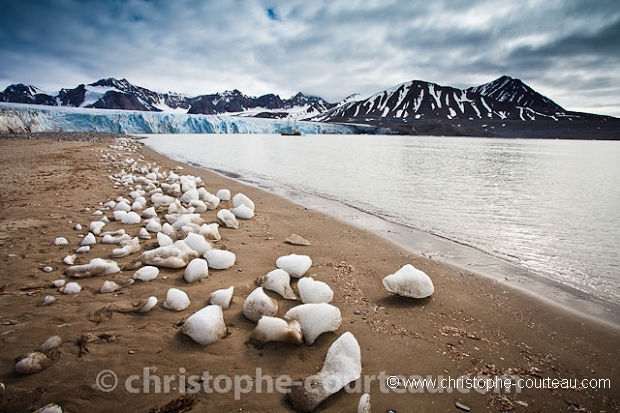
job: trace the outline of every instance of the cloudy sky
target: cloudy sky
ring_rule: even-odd
[[[126,78],[134,84],[162,92],[177,91],[191,96],[219,92],[236,88],[249,95],[275,93],[286,99],[298,91],[320,96],[333,103],[355,92],[368,95],[409,80],[418,79],[456,87],[467,87],[489,82],[504,74],[518,78],[567,109],[620,116],[620,3],[615,0],[205,0],[0,0],[0,90],[12,83],[28,83],[50,92],[107,77]]]

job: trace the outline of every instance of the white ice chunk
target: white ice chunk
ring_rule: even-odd
[[[122,221],[128,213],[125,211],[119,210],[121,211],[113,211],[114,220],[117,221]]]
[[[387,276],[383,280],[383,284],[388,291],[403,296],[415,298],[424,298],[434,294],[434,286],[431,279],[427,274],[410,264],[406,264],[396,272]]]
[[[95,235],[99,235],[106,224],[105,222],[99,221],[94,221],[90,223],[89,228],[90,232],[94,234]]]
[[[142,250],[142,246],[140,245],[138,237],[135,237],[129,241],[121,243],[122,247],[121,248],[117,248],[112,251],[112,257],[118,258],[120,257],[124,257]]]
[[[290,285],[290,277],[288,273],[281,269],[276,269],[271,271],[266,275],[256,279],[256,284],[264,288],[278,293],[284,298],[293,300],[297,299],[295,294]]]
[[[313,344],[318,336],[326,332],[336,331],[340,327],[342,322],[341,313],[339,309],[331,304],[323,303],[315,303],[311,304],[303,304],[292,308],[285,314],[284,318],[288,320],[296,320],[300,322],[302,331],[304,337],[304,341],[309,345]]]
[[[264,315],[273,316],[277,313],[278,307],[277,301],[268,296],[264,291],[262,287],[258,287],[251,293],[248,296],[244,302],[243,307],[243,313],[246,318],[256,323]]]
[[[131,211],[131,207],[126,200],[122,200],[121,202],[117,203],[113,210],[114,211],[122,211],[127,212]]]
[[[184,310],[189,307],[190,301],[188,295],[183,291],[179,289],[175,288],[170,288],[167,293],[166,301],[163,303],[163,307],[170,310],[176,311],[180,311]]]
[[[72,255],[67,255],[63,260],[64,263],[68,265],[74,265],[77,257],[75,254],[70,254]]]
[[[115,236],[111,234],[107,234],[103,236],[102,241],[103,244],[120,244],[127,241],[129,241],[133,238],[131,236],[125,233],[122,234],[117,236]]]
[[[202,235],[195,233],[189,233],[184,240],[184,241],[188,246],[196,251],[200,255],[204,255],[206,251],[210,250],[212,248],[210,243]]]
[[[189,204],[190,201],[199,199],[199,195],[197,190],[195,189],[189,189],[188,191],[184,192],[180,199],[180,202],[187,204]]]
[[[320,372],[298,381],[291,388],[288,397],[291,404],[296,411],[309,412],[316,409],[322,401],[341,390],[346,385],[360,378],[362,369],[361,362],[361,351],[358,342],[350,332],[346,332],[333,343],[328,350],[323,366]]]
[[[138,313],[146,313],[150,311],[157,305],[158,301],[158,300],[155,296],[151,296],[135,311]]]
[[[141,222],[141,218],[139,214],[133,211],[132,211],[128,213],[120,220],[124,224],[138,224]]]
[[[210,268],[217,269],[225,269],[229,268],[233,266],[236,260],[236,255],[231,251],[215,249],[210,249],[212,250],[208,250],[204,253],[204,257],[207,261]]]
[[[159,232],[162,230],[162,226],[160,222],[160,218],[154,217],[147,221],[145,228],[149,231],[152,232]]]
[[[95,235],[91,232],[89,232],[82,240],[80,243],[81,246],[87,246],[96,244],[96,239]]]
[[[253,218],[254,216],[254,210],[250,208],[247,205],[243,204],[238,206],[231,209],[229,210],[239,219],[244,219],[248,220]]]
[[[107,260],[100,258],[94,258],[87,264],[71,266],[65,270],[65,274],[69,277],[74,278],[82,278],[104,276],[117,273],[121,271],[118,265],[115,261]]]
[[[249,208],[253,210],[255,210],[255,205],[253,201],[243,193],[238,193],[233,197],[232,201],[233,203],[233,207],[237,207],[241,205],[245,205]]]
[[[228,228],[238,229],[239,223],[235,216],[230,210],[226,209],[221,209],[216,215],[218,222]]]
[[[296,344],[302,344],[303,342],[302,334],[300,324],[295,320],[288,322],[280,318],[264,315],[259,320],[251,336],[250,340],[262,344],[273,341],[288,342]]]
[[[80,292],[82,288],[81,287],[77,282],[70,282],[66,284],[65,285],[62,291],[65,294],[76,294]]]
[[[212,305],[216,305],[220,306],[224,309],[229,308],[231,303],[234,291],[234,287],[232,286],[225,289],[219,289],[211,293],[209,297],[209,303]]]
[[[203,236],[207,239],[217,241],[221,239],[221,235],[219,233],[219,223],[212,223],[210,224],[205,224],[201,225],[197,231],[197,233]]]
[[[147,240],[152,238],[147,229],[143,227],[139,229],[138,236],[140,239],[144,239]]]
[[[144,266],[136,271],[133,276],[133,279],[140,280],[146,282],[150,281],[156,278],[159,274],[159,268],[152,266]]]
[[[188,205],[190,208],[194,208],[194,212],[198,213],[202,213],[208,211],[208,207],[206,203],[200,200],[191,200]]]
[[[301,299],[303,303],[328,303],[332,301],[334,293],[330,286],[324,282],[316,280],[310,277],[303,277],[298,280],[297,286]]]
[[[174,242],[171,237],[167,235],[162,232],[158,232],[157,235],[157,241],[160,247],[168,246],[174,244]]]
[[[222,201],[229,201],[231,198],[231,194],[230,190],[226,189],[221,189],[217,191],[216,196],[217,197]]]
[[[302,277],[308,270],[312,265],[312,261],[309,256],[305,255],[290,254],[290,255],[283,256],[279,257],[276,261],[276,266],[288,272],[291,277],[298,278]]]
[[[151,219],[157,217],[157,213],[154,207],[150,206],[152,207],[147,208],[142,211],[142,218],[147,219]]]
[[[226,325],[224,321],[222,307],[215,305],[209,305],[191,315],[185,322],[182,328],[182,332],[190,337],[198,343],[205,346],[213,343],[226,336],[228,332]]]
[[[216,210],[220,203],[220,198],[210,193],[208,193],[203,196],[203,200],[207,206],[208,210]]]
[[[53,245],[58,246],[65,245],[69,244],[69,241],[64,237],[58,237],[54,239]]]
[[[198,254],[190,248],[182,241],[177,241],[172,245],[160,247],[154,250],[143,252],[138,258],[138,260],[145,264],[171,268],[183,268],[193,259],[198,257]]]
[[[114,292],[120,290],[122,287],[114,281],[106,280],[100,289],[100,293],[104,294]]]
[[[175,202],[176,198],[173,197],[168,195],[164,195],[159,193],[156,193],[151,196],[151,203],[156,207],[167,207],[171,204]]]
[[[189,262],[189,263],[185,269],[184,278],[186,282],[191,283],[197,281],[201,279],[207,278],[208,274],[208,265],[206,260],[201,258],[196,258]]]

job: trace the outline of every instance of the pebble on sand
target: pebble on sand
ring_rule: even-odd
[[[52,360],[50,359],[44,354],[42,352],[34,351],[22,358],[16,363],[15,367],[15,371],[19,374],[31,374],[39,372],[47,368],[52,365]]]
[[[286,242],[293,245],[304,246],[308,246],[312,245],[311,242],[299,235],[294,233],[292,233],[285,239],[285,243]]]

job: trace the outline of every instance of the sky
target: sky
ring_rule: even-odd
[[[366,96],[414,79],[462,88],[484,84],[506,74],[519,79],[567,109],[620,117],[620,1],[614,0],[186,0],[0,0],[0,90],[13,83],[28,83],[53,94],[61,88],[71,88],[107,77],[124,78],[136,85],[160,92],[172,91],[194,96],[236,89],[252,97],[274,92],[285,99],[300,91],[335,103],[356,92]]]

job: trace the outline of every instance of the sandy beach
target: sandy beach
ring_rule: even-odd
[[[122,151],[110,136],[94,134],[45,134],[34,138],[0,138],[0,378],[0,412],[31,412],[53,402],[68,412],[121,412],[182,411],[180,405],[191,406],[193,411],[294,412],[286,400],[286,378],[298,379],[319,372],[331,344],[346,331],[353,333],[361,348],[362,378],[324,401],[317,411],[356,411],[360,395],[369,392],[373,412],[448,412],[467,411],[555,412],[559,411],[620,412],[620,331],[580,317],[475,274],[418,255],[379,236],[264,191],[208,171],[175,162],[133,141]],[[219,228],[222,239],[213,246],[236,253],[237,263],[227,270],[210,270],[208,278],[191,284],[183,280],[184,269],[162,268],[157,280],[138,282],[113,294],[98,293],[105,279],[122,284],[134,276],[137,253],[116,260],[123,271],[109,276],[80,279],[81,293],[73,295],[62,294],[51,282],[66,279],[64,257],[75,252],[90,223],[102,217],[91,215],[108,201],[129,196],[130,189],[122,186],[115,188],[110,176],[118,173],[128,157],[179,174],[200,176],[211,194],[222,188],[246,194],[257,204],[254,219],[241,221],[239,229]],[[335,332],[323,333],[312,346],[273,342],[258,348],[248,342],[255,325],[242,315],[243,300],[255,287],[254,280],[274,269],[277,257],[293,253],[311,256],[313,263],[307,274],[330,285],[334,292],[333,304],[341,310],[342,326]],[[229,335],[212,345],[201,346],[180,332],[183,320],[206,305],[211,291],[231,286],[235,288],[231,307],[223,311]],[[389,376],[455,380],[460,377],[508,377],[529,387],[492,390],[443,388],[412,389],[388,387]],[[432,297],[419,300],[397,296],[387,292],[380,281],[408,263],[429,274],[436,288]],[[36,349],[54,334],[62,337],[62,345],[50,352],[51,365],[40,372],[23,375],[15,372],[16,359]],[[185,290],[192,302],[187,310],[176,312],[161,307],[169,287]],[[77,265],[95,258],[109,259],[115,246],[97,243],[89,252],[77,255]],[[159,298],[158,306],[145,315],[119,311],[151,296]],[[134,237],[142,225],[114,222],[111,211],[102,211],[110,220],[104,230],[124,229]],[[299,303],[268,292],[279,304],[278,317]],[[284,240],[293,232],[312,242],[310,246],[291,245]],[[215,210],[200,214],[207,223],[216,221]],[[144,250],[156,247],[155,237],[140,242]],[[53,305],[39,306],[47,294],[57,298]],[[53,245],[56,236],[68,239],[68,245]],[[111,153],[118,162],[101,158]],[[218,209],[231,205],[223,201]]]

